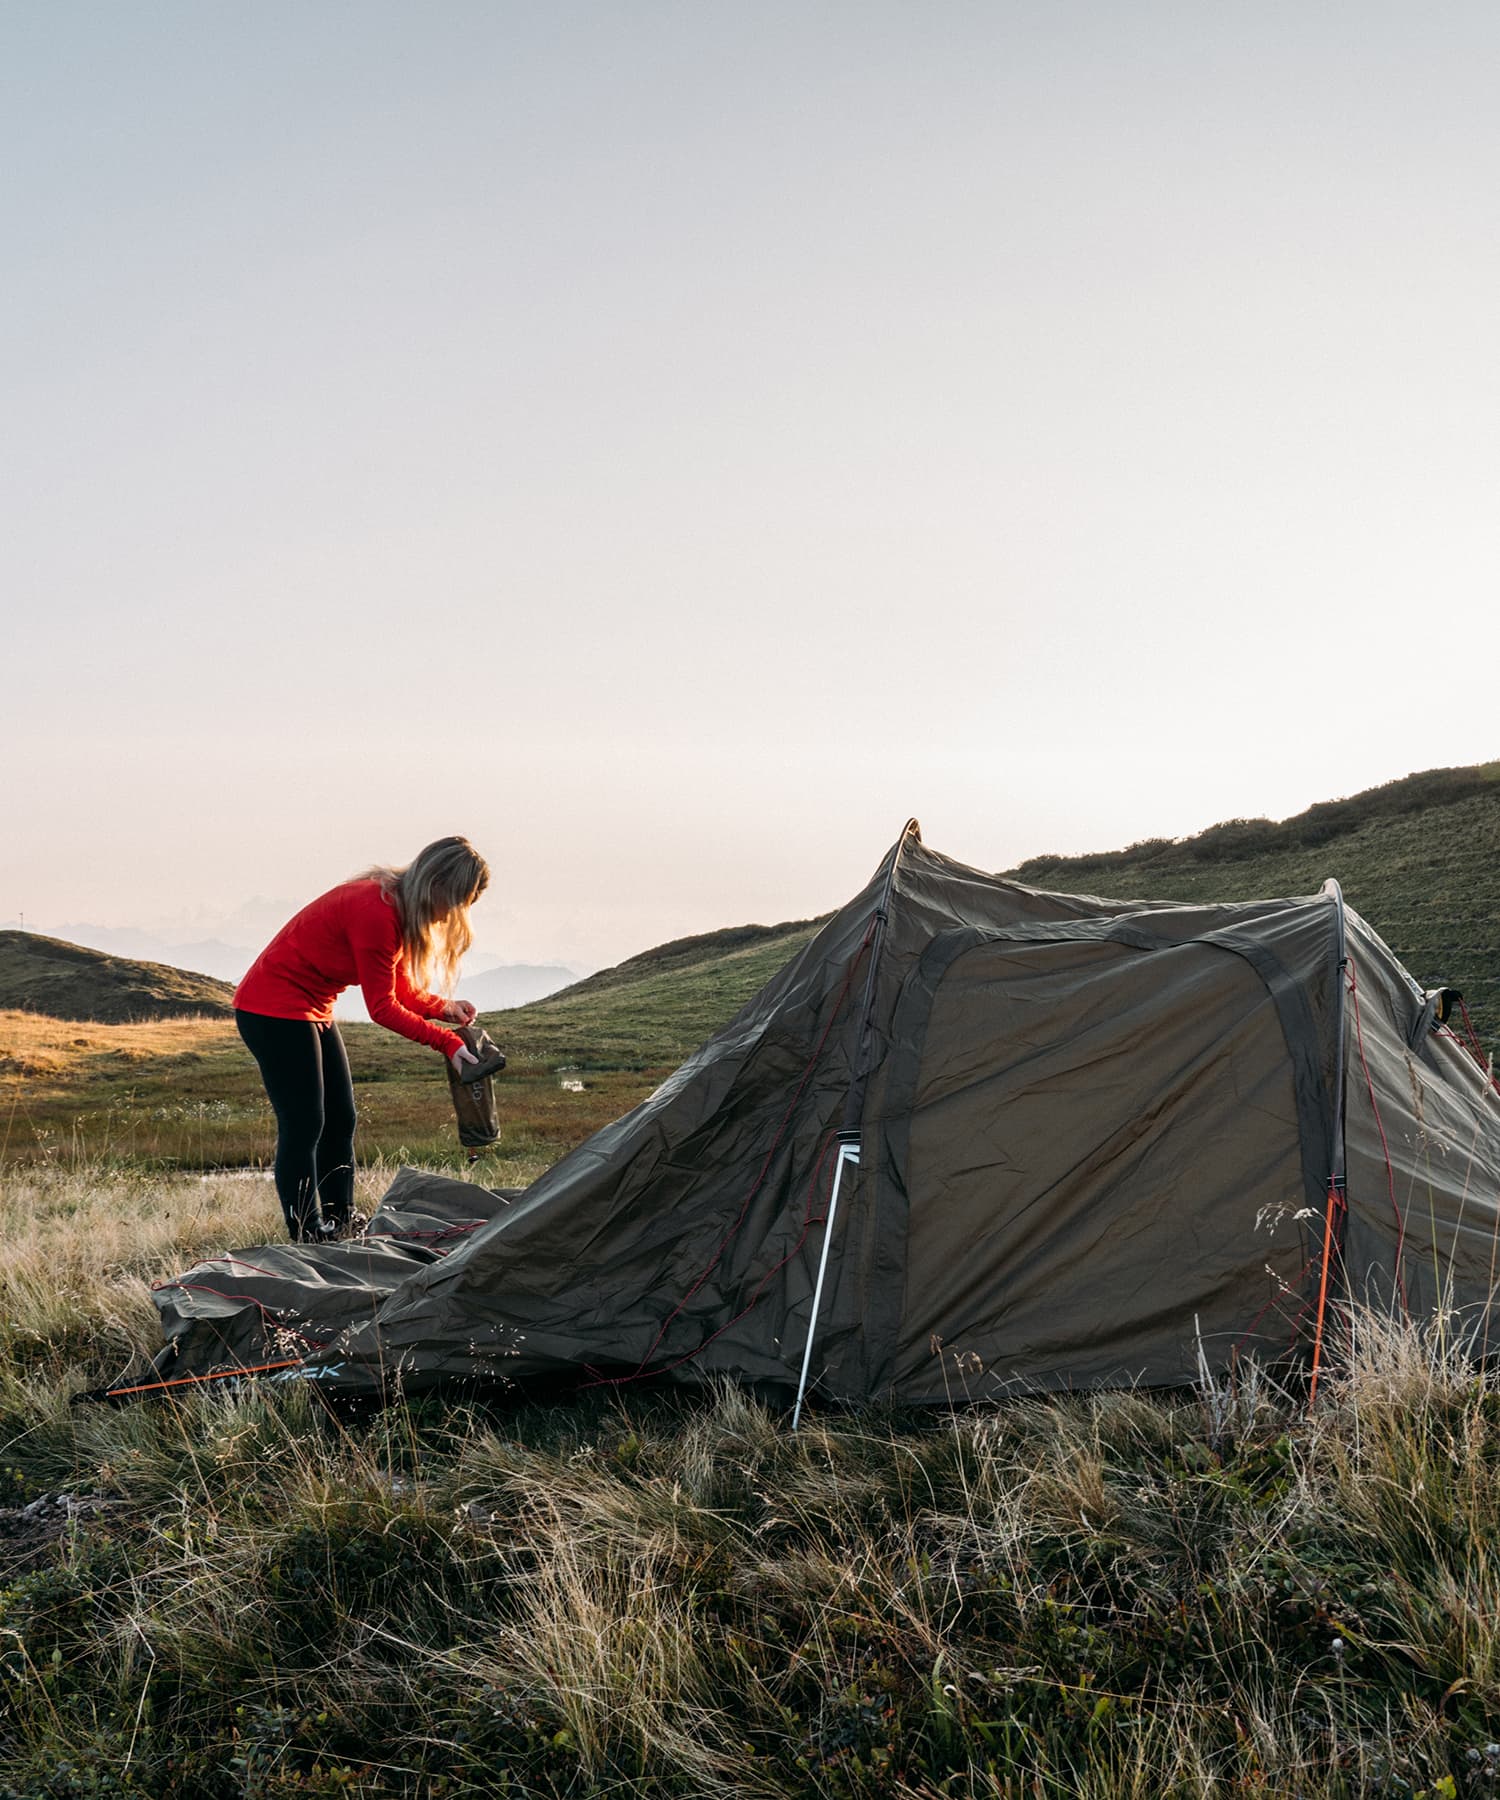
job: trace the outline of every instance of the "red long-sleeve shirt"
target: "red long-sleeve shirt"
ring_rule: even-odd
[[[372,1020],[404,1037],[451,1055],[464,1041],[454,1032],[431,1023],[447,1005],[442,998],[414,989],[405,967],[399,920],[394,905],[374,878],[343,883],[308,904],[279,931],[240,982],[232,1002],[237,1009],[277,1018],[330,1022],[335,997],[357,982]]]

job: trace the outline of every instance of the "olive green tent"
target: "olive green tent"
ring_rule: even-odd
[[[728,1024],[633,1112],[592,1137],[522,1194],[495,1199],[467,1184],[407,1172],[391,1201],[383,1253],[401,1240],[403,1207],[466,1220],[421,1239],[422,1266],[327,1307],[325,1268],[292,1308],[315,1351],[293,1372],[338,1392],[420,1391],[452,1383],[734,1378],[781,1394],[941,1403],[1023,1389],[1188,1381],[1247,1356],[1309,1355],[1351,1300],[1425,1319],[1441,1310],[1477,1349],[1487,1348],[1500,1218],[1500,1092],[1447,1023],[1448,991],[1424,992],[1331,884],[1315,896],[1208,906],[1047,894],[964,867],[927,849],[913,821],[863,890]],[[181,1370],[264,1356],[266,1322],[249,1286],[238,1325],[200,1313],[187,1276],[159,1294]],[[351,1267],[368,1245],[320,1250]]]

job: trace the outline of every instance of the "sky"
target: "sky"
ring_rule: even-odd
[[[0,916],[264,939],[294,907],[371,862],[403,862],[432,837],[465,831],[494,867],[476,941],[493,958],[595,967],[684,932],[821,913],[861,886],[911,814],[937,849],[986,869],[1298,809],[1420,769],[1500,756],[1488,705],[1499,650],[1500,10],[1491,5],[911,0],[547,0],[294,0],[6,0],[0,17],[0,593],[7,674],[0,723]]]

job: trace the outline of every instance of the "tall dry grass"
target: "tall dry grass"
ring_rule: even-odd
[[[68,1408],[68,1394],[154,1342],[148,1281],[274,1224],[269,1187],[239,1181],[73,1176],[47,1170],[6,1176],[0,1219],[0,1795],[300,1795],[1187,1796],[1480,1795],[1500,1783],[1500,1392],[1438,1329],[1358,1318],[1312,1415],[1262,1377],[1217,1395],[1106,1394],[925,1417],[817,1415],[794,1437],[784,1415],[738,1390],[589,1397],[546,1409],[410,1408],[355,1422],[330,1416],[306,1390],[269,1385],[123,1410]]]

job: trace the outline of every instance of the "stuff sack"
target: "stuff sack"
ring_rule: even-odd
[[[505,1067],[506,1058],[481,1026],[458,1027],[458,1034],[478,1059],[477,1065],[466,1065],[461,1076],[446,1058],[448,1083],[457,1121],[460,1144],[471,1152],[470,1161],[474,1160],[479,1152],[496,1144],[501,1135],[494,1089],[494,1075]]]

